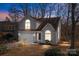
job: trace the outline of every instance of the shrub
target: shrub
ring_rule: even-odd
[[[0,55],[6,52],[7,52],[7,46],[3,45],[0,45]]]
[[[76,56],[79,56],[79,50],[76,51]]]
[[[67,55],[70,56],[78,56],[79,54],[79,49],[75,47],[73,50],[70,46],[67,51]]]
[[[79,56],[79,51],[74,51],[76,52],[70,52],[72,53],[68,52],[68,56]]]
[[[47,51],[45,51],[44,55],[47,56],[59,56],[63,55],[61,52],[61,50],[57,48],[52,48],[48,49]]]
[[[10,33],[3,35],[2,38],[5,43],[5,41],[8,42],[12,42],[14,39],[14,35]]]
[[[45,39],[45,44],[51,45],[49,44],[51,44],[50,41],[46,40]]]

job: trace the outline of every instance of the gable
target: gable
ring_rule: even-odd
[[[48,23],[51,24],[52,28],[53,27],[56,31],[59,23],[59,19],[45,19],[47,20],[43,20],[37,29],[38,30],[42,30],[44,26],[45,27]]]
[[[44,30],[50,30],[55,31],[54,27],[52,27],[52,25],[48,23],[41,29]]]
[[[19,24],[19,29],[24,30],[25,30],[25,22],[27,19],[30,20],[31,28],[31,30],[36,29],[36,23],[38,22],[29,16],[28,16],[24,18],[19,22],[18,26]]]

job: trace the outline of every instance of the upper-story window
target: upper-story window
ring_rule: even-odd
[[[31,25],[30,27],[30,20],[28,18],[25,22],[25,29],[30,29]]]

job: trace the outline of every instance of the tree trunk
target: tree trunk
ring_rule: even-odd
[[[72,3],[71,5],[72,11],[71,12],[72,18],[71,16],[72,23],[71,34],[72,34],[71,37],[71,47],[70,48],[74,49],[74,45],[75,37],[75,21],[74,14],[75,10],[74,12],[75,8],[75,4]]]

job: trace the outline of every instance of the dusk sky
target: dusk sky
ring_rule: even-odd
[[[10,4],[0,4],[0,21],[4,21],[6,16],[8,16],[8,10],[10,6]]]
[[[14,5],[11,3],[0,3],[0,21],[4,21],[6,16],[9,17],[8,14],[8,10],[10,9],[11,5]]]
[[[8,17],[10,17],[8,16],[8,12],[10,10],[10,8],[12,8],[13,5],[15,7],[16,6],[16,8],[20,8],[19,3],[17,4],[16,3],[0,3],[0,21],[4,21],[6,16]],[[53,15],[55,15],[55,12],[57,10],[57,6],[54,6],[54,4],[52,5],[53,9],[52,10],[53,10]],[[35,7],[35,8],[39,8],[37,7],[38,6],[38,4],[32,4],[33,7]],[[31,5],[31,3],[29,3],[29,7]],[[60,4],[62,7],[64,4]],[[64,11],[65,14],[68,13]],[[63,10],[66,10],[67,8]],[[56,4],[55,4],[56,5]],[[51,5],[50,5],[51,6]],[[43,7],[44,8],[44,7]],[[55,9],[54,9],[55,8]],[[53,9],[54,9],[54,10]],[[62,13],[62,12],[61,12]]]
[[[9,9],[13,6],[16,5],[17,8],[19,8],[18,4],[14,3],[0,3],[0,21],[4,21],[6,16],[9,17],[8,14]]]

